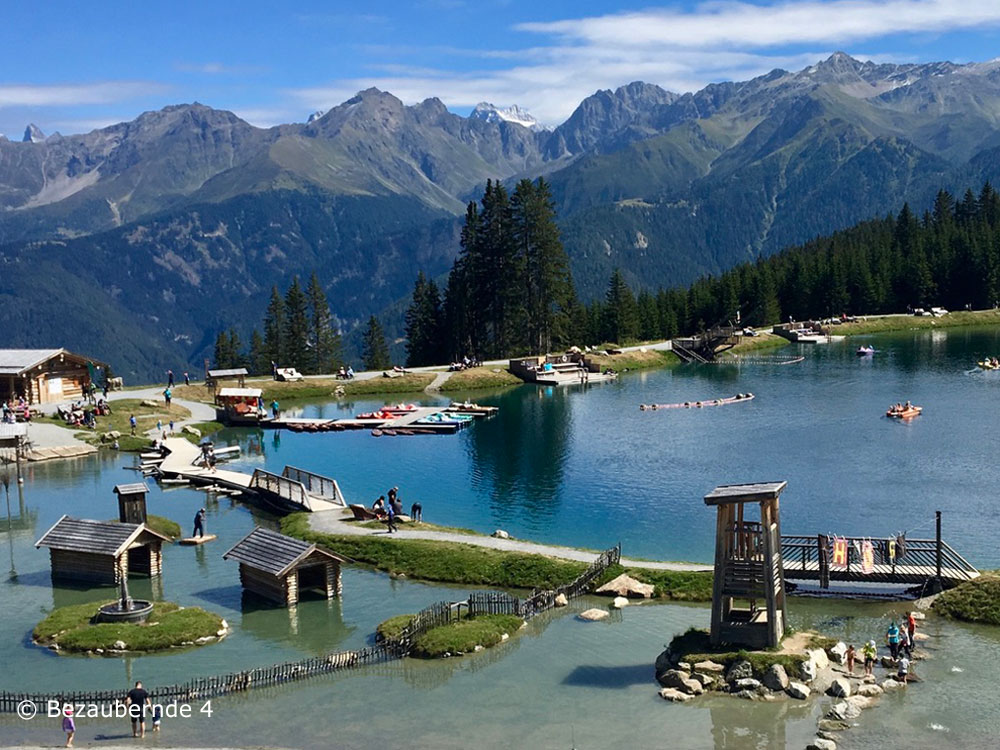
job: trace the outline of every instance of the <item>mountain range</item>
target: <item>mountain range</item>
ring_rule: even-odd
[[[437,277],[447,270],[458,249],[461,214],[489,177],[506,181],[543,176],[550,182],[577,287],[585,299],[602,293],[611,270],[619,266],[634,286],[678,285],[893,209],[906,200],[922,211],[941,187],[960,192],[1000,175],[1000,63],[875,64],[840,53],[797,72],[777,70],[748,81],[714,83],[697,92],[678,94],[641,81],[593,94],[556,128],[546,129],[520,108],[480,104],[468,118],[452,113],[434,97],[408,107],[390,93],[371,88],[305,122],[258,129],[231,113],[196,104],[171,106],[89,134],[47,137],[30,125],[21,143],[0,138],[0,297],[4,309],[0,346],[68,346],[108,359],[132,379],[202,361],[218,328],[233,325],[246,334],[258,322],[272,283],[284,289],[293,275],[318,271],[345,331],[407,295],[418,270]],[[386,321],[396,331],[397,312]]]

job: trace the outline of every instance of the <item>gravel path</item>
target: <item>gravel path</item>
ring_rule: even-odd
[[[376,536],[389,539],[425,539],[466,544],[499,550],[539,554],[556,558],[591,563],[598,553],[589,550],[541,544],[525,541],[456,533],[444,531],[414,530],[407,529],[405,524],[400,525],[400,531],[394,534],[378,529],[361,526],[340,510],[312,513],[309,517],[312,529],[321,532],[345,535]],[[712,571],[712,565],[681,562],[644,561],[622,558],[621,564],[630,567],[658,570],[687,571]]]

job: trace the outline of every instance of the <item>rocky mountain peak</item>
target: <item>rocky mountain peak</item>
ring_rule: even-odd
[[[491,103],[480,101],[469,115],[470,119],[477,119],[492,123],[509,122],[523,126],[537,132],[547,130],[546,126],[542,125],[537,119],[526,110],[515,104],[508,107],[498,107]]]
[[[39,127],[33,123],[30,123],[25,129],[22,142],[40,143],[45,141],[46,137]]]

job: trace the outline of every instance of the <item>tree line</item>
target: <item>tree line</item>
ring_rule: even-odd
[[[305,374],[329,373],[342,364],[341,339],[323,289],[314,271],[305,289],[296,275],[283,295],[273,286],[261,327],[255,327],[252,331],[248,347],[244,349],[235,327],[218,333],[214,349],[214,360],[216,368],[230,368],[246,366],[252,374],[271,374],[273,364],[281,368],[292,367]]]

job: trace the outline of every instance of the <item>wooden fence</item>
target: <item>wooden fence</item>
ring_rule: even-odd
[[[464,609],[468,615],[489,614],[513,614],[528,619],[555,606],[556,596],[561,593],[572,598],[588,592],[590,584],[610,566],[619,563],[621,553],[620,544],[603,553],[574,581],[555,590],[537,591],[525,600],[504,592],[484,591],[471,593],[465,602],[439,602],[424,609],[412,619],[410,625],[396,638],[382,640],[374,645],[356,650],[336,652],[299,661],[260,667],[233,673],[193,679],[183,684],[148,689],[153,703],[188,702],[244,692],[256,688],[272,687],[321,675],[378,664],[404,657],[409,653],[416,638],[431,629],[461,619]],[[0,713],[15,713],[23,701],[33,702],[39,711],[44,711],[48,701],[96,704],[114,704],[124,700],[124,691],[69,691],[58,693],[0,692]]]

